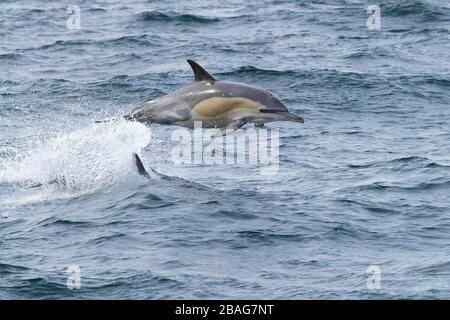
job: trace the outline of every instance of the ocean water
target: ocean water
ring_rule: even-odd
[[[0,10],[0,299],[229,299],[233,298],[272,299],[441,299],[450,297],[450,4],[444,0],[380,1],[381,29],[369,30],[367,7],[373,2],[353,0],[289,1],[278,0],[186,1],[1,1]],[[187,59],[195,59],[219,79],[238,81],[264,87],[279,97],[293,112],[306,118],[304,124],[274,122],[266,127],[280,130],[279,169],[274,175],[261,175],[261,163],[235,165],[175,164],[170,153],[176,144],[171,136],[175,127],[122,122],[94,123],[98,120],[120,117],[143,102],[175,90],[193,80]],[[131,153],[138,152],[151,174],[151,180],[138,176]],[[71,4],[80,7],[80,29],[67,28]],[[248,125],[236,137],[253,129]]]

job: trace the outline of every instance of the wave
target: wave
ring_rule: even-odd
[[[70,47],[74,47],[78,48],[82,46],[90,46],[97,47],[121,45],[136,45],[151,46],[156,44],[157,40],[161,39],[156,35],[149,36],[145,34],[141,35],[125,35],[113,38],[96,40],[92,39],[76,40],[57,40],[52,43],[42,45],[38,47],[29,48],[21,49],[25,51],[30,50],[37,50],[35,51],[50,49],[60,49]],[[13,56],[9,58],[17,59],[21,56]]]
[[[435,85],[444,88],[450,87],[450,79],[443,75],[399,75],[395,74],[379,76],[366,73],[342,71],[335,69],[289,70],[264,69],[249,65],[227,72],[217,74],[223,77],[254,76],[271,78],[276,77],[293,83],[297,82],[289,79],[305,79],[308,81],[319,80],[323,85],[338,86],[345,86],[369,88],[374,88],[380,85],[385,85],[386,81],[391,81],[394,83],[410,83],[414,86],[424,84]],[[343,57],[346,59],[357,59],[362,58],[388,56],[387,52],[380,52],[376,54],[363,52],[357,52]],[[299,84],[303,87],[305,83]],[[295,83],[292,88],[295,88]]]
[[[425,168],[449,168],[450,166],[438,163],[426,157],[418,156],[408,156],[387,160],[377,161],[364,163],[360,164],[349,164],[348,167],[354,169],[363,169],[367,168],[380,167],[387,168],[395,170],[414,169]]]
[[[37,224],[43,227],[53,225],[57,225],[62,227],[69,226],[72,228],[77,227],[85,226],[89,226],[93,223],[89,221],[77,221],[65,219],[59,219],[55,217],[51,217],[43,220]]]
[[[108,11],[104,8],[98,7],[94,7],[92,8],[88,8],[87,11],[90,12],[96,13],[99,12],[104,13]]]
[[[322,233],[320,237],[333,240],[347,238],[351,239],[366,240],[375,240],[381,238],[382,236],[380,233],[372,231],[368,229],[356,226],[356,225],[348,223],[341,223]]]
[[[399,214],[402,212],[390,206],[383,204],[382,204],[377,201],[373,201],[368,199],[360,200],[356,200],[346,197],[343,198],[334,200],[338,203],[357,208],[361,208],[367,211],[378,214]]]
[[[3,60],[17,60],[21,58],[23,56],[17,53],[7,53],[5,54],[0,54],[0,61]]]
[[[284,70],[264,69],[253,66],[242,66],[235,70],[229,72],[219,73],[219,75],[224,76],[253,75],[272,77],[277,77],[289,80],[289,78],[302,79],[307,79],[311,82],[311,79],[317,79],[324,83],[351,84],[362,86],[368,86],[374,82],[382,81],[371,74],[353,72],[349,72],[332,69],[293,70]]]
[[[173,22],[181,24],[188,23],[198,23],[202,24],[215,23],[221,20],[218,18],[208,17],[190,14],[181,14],[173,12],[168,13],[164,13],[156,11],[146,11],[138,14],[136,18],[140,21],[149,22]]]
[[[420,85],[428,84],[431,85],[435,85],[444,88],[450,88],[450,79],[448,75],[430,74],[425,74],[423,75],[405,75],[395,76],[391,77],[391,80],[402,84],[408,84],[409,87],[415,88]]]
[[[100,44],[106,45],[107,44],[119,44],[128,45],[132,44],[145,45],[151,45],[155,42],[153,41],[159,37],[155,36],[150,37],[146,35],[141,35],[139,36],[123,36],[102,41],[101,42]]]
[[[408,35],[417,35],[424,34],[430,36],[430,35],[439,34],[446,34],[450,33],[450,30],[447,28],[442,28],[438,27],[434,28],[425,27],[427,28],[417,29],[412,29],[414,30],[408,29],[402,29],[402,32],[407,32]],[[389,31],[392,32],[392,30]]]
[[[414,270],[428,275],[448,275],[450,272],[450,263],[449,261],[445,261],[443,262],[437,263],[424,267]]]
[[[30,270],[28,267],[17,265],[2,263],[0,261],[0,274],[3,275],[10,273],[10,274],[14,274],[27,271]]]
[[[79,47],[84,45],[88,45],[96,42],[96,41],[88,39],[84,40],[57,40],[52,43],[48,44],[45,44],[35,48],[23,49],[26,50],[42,50],[60,47],[74,46]]]
[[[19,85],[19,82],[11,80],[7,79],[9,80],[0,80],[0,87],[3,86],[12,86]]]
[[[235,70],[228,72],[219,73],[219,75],[227,76],[234,75],[248,74],[257,75],[282,76],[291,75],[295,75],[299,73],[300,72],[289,70],[282,71],[270,69],[261,69],[254,66],[243,66]]]
[[[399,191],[401,192],[406,191],[410,192],[417,191],[428,191],[434,189],[450,189],[450,180],[443,178],[437,179],[431,179],[430,181],[415,183],[410,183],[407,185],[403,185],[395,184],[388,182],[379,181],[366,184],[358,185],[350,187],[340,190],[345,192],[356,193],[364,191]]]
[[[450,79],[440,78],[439,78],[435,76],[427,76],[425,77],[421,80],[428,84],[435,85],[445,88],[450,88]]]
[[[444,21],[449,19],[448,12],[449,14],[448,7],[443,7],[423,1],[399,1],[382,4],[380,8],[383,16],[389,17],[393,17],[420,16],[422,21],[432,22],[433,21]]]
[[[366,49],[351,53],[347,54],[343,56],[343,59],[361,59],[365,58],[376,59],[385,59],[389,57],[396,57],[395,53],[390,54],[387,49],[383,48],[376,48],[368,50]]]
[[[44,299],[59,297],[66,295],[71,295],[71,292],[67,293],[67,285],[65,279],[51,280],[48,276],[41,277],[31,273],[29,275],[17,276],[14,279],[10,278],[5,287],[1,288],[5,291],[10,291],[11,296],[21,299]]]
[[[433,189],[450,188],[450,180],[444,178],[440,178],[438,179],[434,179],[430,181],[424,182],[422,182],[410,187],[405,187],[402,189],[411,190],[429,190]]]

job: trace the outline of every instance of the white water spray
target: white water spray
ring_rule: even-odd
[[[15,185],[18,190],[27,191],[28,195],[35,192],[30,186],[37,185],[43,185],[39,189],[39,195],[34,194],[33,199],[37,197],[47,201],[51,192],[50,198],[69,197],[106,189],[121,182],[136,169],[132,154],[140,151],[151,142],[151,131],[144,124],[123,121],[113,123],[96,124],[68,133],[62,133],[49,139],[40,142],[30,150],[11,159],[0,159],[0,185]],[[11,197],[15,198],[18,194],[0,196],[0,204],[15,202]],[[56,192],[60,196],[55,196]]]

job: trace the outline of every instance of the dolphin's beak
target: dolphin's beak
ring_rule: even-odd
[[[286,120],[300,123],[304,123],[304,119],[301,117],[294,114],[290,112],[280,112],[279,114]]]

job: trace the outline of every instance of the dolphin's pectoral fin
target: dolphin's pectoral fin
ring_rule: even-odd
[[[255,127],[258,128],[263,128],[264,127],[264,123],[255,123]]]
[[[150,178],[150,177],[143,164],[139,156],[135,153],[134,154],[134,155],[139,174],[140,174],[148,178]]]
[[[197,63],[195,61],[191,60],[188,59],[187,61],[190,65],[194,73],[195,79],[195,81],[210,81],[214,82],[216,81],[214,77],[211,75],[202,67]]]
[[[235,132],[239,128],[231,128],[227,127],[218,132],[211,136],[214,138],[225,136],[229,134],[231,134]]]
[[[241,120],[237,120],[230,123],[224,128],[223,129],[212,136],[213,138],[218,137],[219,137],[234,133],[236,131],[242,127],[242,126],[246,123]]]

